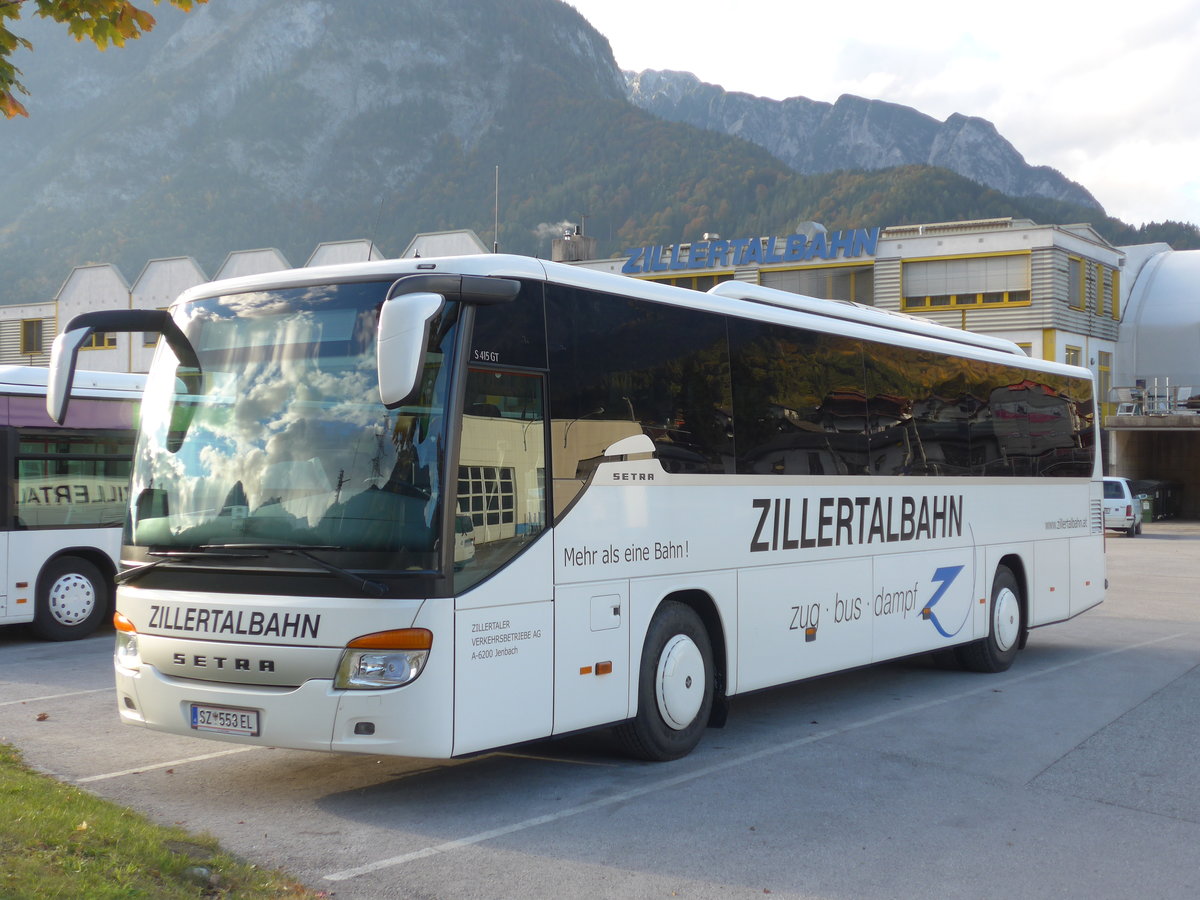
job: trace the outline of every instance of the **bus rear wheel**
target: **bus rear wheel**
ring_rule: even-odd
[[[46,640],[61,641],[80,639],[96,631],[108,611],[109,592],[107,582],[95,565],[80,557],[62,556],[50,561],[39,574],[35,600],[35,614],[32,626],[35,633]]]
[[[958,648],[959,663],[966,670],[989,673],[995,673],[1007,670],[1015,660],[1020,644],[1022,630],[1024,626],[1020,585],[1015,575],[1004,565],[997,568],[993,582],[989,612],[989,633],[986,638]]]
[[[637,716],[615,728],[617,739],[630,756],[651,761],[666,761],[684,757],[698,744],[711,714],[714,691],[714,666],[710,639],[700,618],[690,607],[675,601],[666,601],[657,610],[647,631],[639,669]]]

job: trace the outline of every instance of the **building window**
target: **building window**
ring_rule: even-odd
[[[1105,414],[1111,415],[1115,410],[1111,409],[1112,369],[1112,352],[1098,351],[1096,356],[1097,360],[1097,376],[1098,398],[1104,405]]]
[[[85,342],[81,345],[81,349],[111,349],[117,347],[117,333],[93,332]]]
[[[157,345],[160,334],[154,331],[142,332],[142,346],[145,348],[151,348]],[[160,307],[159,311],[166,311],[167,307]]]
[[[1082,310],[1086,308],[1085,301],[1085,285],[1083,273],[1083,260],[1077,257],[1069,257],[1068,262],[1068,285],[1067,298],[1069,305],[1073,308]]]
[[[902,309],[909,310],[948,308],[991,308],[1030,305],[1029,255],[1022,253],[977,257],[918,260],[904,263],[902,272],[903,286]]]
[[[43,352],[43,319],[26,319],[21,321],[20,330],[20,354],[25,355],[35,354]]]
[[[1064,361],[1068,364],[1078,366],[1082,365],[1082,348],[1068,345],[1064,349]]]
[[[459,482],[458,501],[460,514],[471,517],[473,525],[477,528],[488,526],[515,526],[516,493],[514,469],[510,467],[459,466]]]
[[[1113,319],[1119,319],[1120,315],[1119,310],[1119,280],[1120,278],[1118,270],[1112,270],[1109,286],[1109,303],[1111,315]]]
[[[1024,306],[1030,305],[1030,292],[1026,289],[1016,291],[998,291],[978,293],[948,294],[921,296],[904,296],[903,301],[903,310],[915,310],[945,308],[988,308]]]
[[[760,272],[760,283],[764,286],[821,299],[846,300],[868,305],[874,305],[874,270],[868,266],[846,267],[813,266],[800,269],[764,270]]]

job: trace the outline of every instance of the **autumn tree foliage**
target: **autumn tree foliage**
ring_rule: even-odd
[[[50,19],[67,26],[69,33],[79,41],[89,39],[102,51],[111,45],[121,47],[128,40],[137,38],[154,27],[155,19],[149,12],[125,0],[0,0],[0,111],[5,117],[28,116],[28,112],[15,95],[19,93],[28,95],[30,91],[18,80],[22,72],[9,59],[18,48],[32,50],[32,44],[12,31],[10,26],[27,13]],[[166,0],[172,5],[186,11],[208,0]],[[157,6],[163,0],[151,0]]]

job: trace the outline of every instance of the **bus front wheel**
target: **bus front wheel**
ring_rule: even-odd
[[[653,761],[666,761],[684,757],[697,745],[709,720],[714,696],[714,666],[710,639],[700,617],[686,604],[667,600],[657,610],[647,630],[639,669],[638,710],[635,717],[615,728],[616,735],[626,752],[633,757]]]
[[[105,579],[96,566],[84,559],[70,556],[62,556],[51,561],[42,569],[37,582],[35,613],[32,628],[42,638],[55,641],[75,640],[93,633],[100,625],[108,610],[108,587]]]
[[[1024,626],[1021,599],[1021,588],[1015,575],[1005,566],[999,566],[993,581],[989,611],[989,632],[986,638],[961,647],[958,651],[960,664],[964,669],[980,672],[995,673],[1007,670],[1015,660],[1020,644],[1022,630]]]

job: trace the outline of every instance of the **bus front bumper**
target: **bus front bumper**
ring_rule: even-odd
[[[441,684],[436,672],[426,671],[412,683],[400,688],[372,691],[336,690],[330,680],[313,679],[293,688],[251,686],[173,678],[146,664],[134,670],[115,663],[118,707],[122,722],[164,732],[242,744],[298,749],[448,759],[452,750],[451,686]]]

